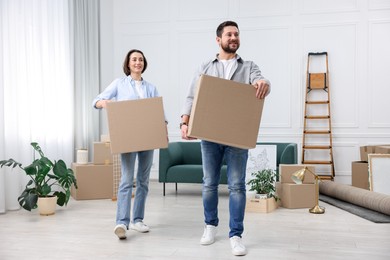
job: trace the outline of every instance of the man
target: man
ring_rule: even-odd
[[[203,235],[200,241],[201,245],[209,245],[214,243],[218,224],[218,187],[220,179],[220,172],[223,159],[225,159],[228,168],[229,210],[230,216],[229,225],[230,229],[229,236],[233,255],[244,255],[248,252],[242,242],[241,238],[244,228],[243,224],[246,200],[245,178],[248,155],[248,150],[202,140],[201,145],[204,177],[203,178],[203,188],[202,192],[205,221],[205,226]],[[213,76],[253,85],[256,90],[255,96],[259,99],[263,99],[270,93],[270,82],[262,76],[258,67],[253,61],[245,61],[236,53],[240,45],[239,29],[237,23],[230,21],[226,21],[219,25],[216,31],[216,40],[219,46],[219,52],[215,58],[201,65],[192,82],[182,112],[182,120],[180,126],[182,138],[188,140],[193,138],[187,136],[188,126],[190,114],[198,80],[201,74]]]

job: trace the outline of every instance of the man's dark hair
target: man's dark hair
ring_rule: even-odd
[[[143,57],[144,63],[144,67],[142,71],[142,73],[146,70],[147,66],[147,61],[145,56],[142,51],[135,49],[131,49],[133,50],[130,50],[126,56],[126,57],[123,64],[123,70],[127,77],[128,76],[131,74],[131,71],[128,64],[129,64],[130,57],[132,53],[136,52],[141,54]]]
[[[221,38],[224,28],[228,26],[233,26],[237,28],[239,30],[238,24],[236,22],[232,21],[226,21],[222,23],[217,27],[216,33],[217,37],[220,37]]]

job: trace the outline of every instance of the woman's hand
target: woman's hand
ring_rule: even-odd
[[[100,101],[96,102],[96,107],[99,108],[105,108],[105,109],[107,108],[107,104],[113,101],[111,100],[98,100]]]

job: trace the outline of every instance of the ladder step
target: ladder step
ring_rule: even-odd
[[[306,101],[306,104],[329,104],[329,101],[325,100],[323,101]]]
[[[322,116],[305,116],[305,119],[330,119],[330,116],[329,115],[326,115]]]
[[[304,133],[307,134],[329,134],[332,132],[329,130],[305,130]]]
[[[305,145],[304,144],[303,149],[330,149],[333,147],[329,145]]]
[[[320,164],[327,165],[327,164],[331,165],[332,163],[332,161],[313,161],[315,160],[311,161],[306,160],[302,162],[304,163],[302,164]]]

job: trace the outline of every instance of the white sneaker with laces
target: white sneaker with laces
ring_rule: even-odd
[[[215,242],[215,238],[217,231],[217,227],[212,225],[206,225],[204,228],[204,232],[202,238],[201,237],[200,244],[203,245],[209,245]]]
[[[241,256],[246,255],[247,251],[245,246],[243,245],[241,237],[235,236],[234,236],[230,238],[230,242],[232,250],[232,254],[236,256]]]
[[[126,233],[127,229],[126,225],[122,224],[118,224],[118,226],[117,224],[114,230],[114,232],[118,237],[120,239],[126,239]]]
[[[130,223],[130,228],[137,231],[142,233],[149,232],[150,229],[149,226],[148,226],[141,221],[134,223]]]

